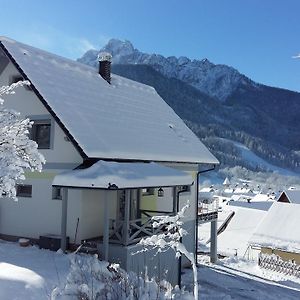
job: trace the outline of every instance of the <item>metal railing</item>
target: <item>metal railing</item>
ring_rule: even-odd
[[[218,217],[219,202],[218,198],[213,198],[211,199],[204,199],[199,201],[198,204],[198,220],[201,222],[208,222],[217,219]]]

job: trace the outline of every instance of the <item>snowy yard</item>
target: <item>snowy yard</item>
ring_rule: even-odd
[[[278,274],[258,268],[255,263],[240,260],[226,259],[222,261],[217,265],[211,265],[207,262],[208,258],[205,256],[200,259],[200,266],[198,270],[198,275],[200,286],[200,299],[273,299],[300,299],[300,280],[298,279]],[[22,248],[14,243],[0,242],[0,299],[8,300],[19,299],[28,299],[41,300],[50,298],[51,290],[60,283],[64,283],[66,276],[69,271],[69,261],[68,256],[45,250],[40,250],[35,247]],[[192,280],[192,272],[186,269],[183,278],[183,283],[187,288],[191,288]]]
[[[9,243],[1,241],[0,244],[0,299],[6,300],[17,299],[49,299],[52,289],[58,285],[60,281],[64,281],[69,270],[69,261],[67,256],[46,250],[41,250],[35,247],[22,248],[14,243]]]

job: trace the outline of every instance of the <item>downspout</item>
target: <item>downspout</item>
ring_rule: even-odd
[[[195,259],[196,265],[198,265],[197,261],[198,247],[198,211],[199,193],[199,178],[200,174],[206,173],[207,172],[214,171],[216,167],[216,165],[213,165],[213,168],[212,168],[205,170],[199,171],[197,172],[196,181],[197,186],[196,187],[196,205],[195,203],[196,209],[195,208],[196,214],[196,222],[195,239],[196,243],[195,244]]]
[[[181,256],[180,254],[178,265],[178,285],[181,290],[181,267],[182,261]],[[184,191],[178,191],[177,194],[176,199],[177,197],[176,209],[176,213],[180,212],[179,211],[179,197],[181,193],[182,193],[187,191],[182,190]],[[180,243],[182,243],[182,238],[180,238]]]

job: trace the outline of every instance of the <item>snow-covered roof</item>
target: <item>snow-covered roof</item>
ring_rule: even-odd
[[[281,195],[279,196],[278,200],[280,199],[283,194],[284,193],[288,199],[290,203],[300,204],[300,190],[290,189],[292,190],[287,190],[283,191]]]
[[[257,228],[250,240],[251,245],[252,244],[284,250],[286,251],[300,253],[300,205],[296,204],[288,204],[279,202],[275,202],[268,211],[264,218]]]
[[[174,162],[203,163],[217,164],[218,161],[176,114],[162,99],[152,87],[112,74],[111,85],[104,80],[95,69],[85,65],[12,40],[4,37],[0,37],[0,45],[13,59],[22,73],[31,81],[34,90],[36,89],[61,123],[65,126],[68,132],[86,156],[92,158]]]
[[[107,189],[139,188],[156,187],[164,187],[184,185],[189,185],[193,184],[193,180],[192,176],[185,172],[181,171],[155,163],[129,163],[109,162],[100,160],[87,169],[77,169],[56,175],[52,184],[54,186],[73,187]]]
[[[227,178],[229,177],[226,177],[223,183],[223,185],[229,185],[230,183],[229,179]]]

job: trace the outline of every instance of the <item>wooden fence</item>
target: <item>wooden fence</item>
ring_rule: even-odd
[[[300,265],[297,264],[293,261],[286,261],[281,259],[278,255],[272,254],[273,255],[264,254],[260,253],[258,262],[259,266],[265,269],[271,270],[274,271],[288,275],[292,275],[297,277],[300,278]]]

